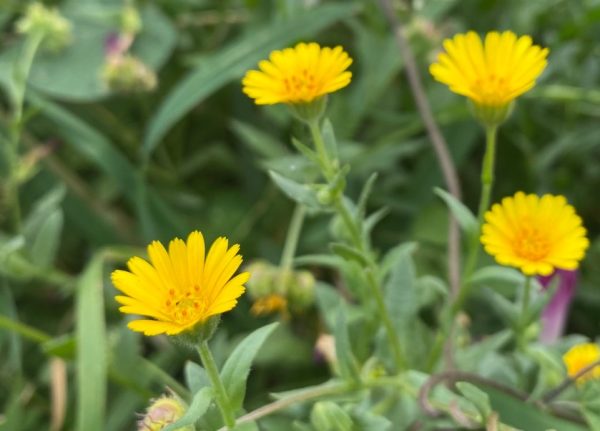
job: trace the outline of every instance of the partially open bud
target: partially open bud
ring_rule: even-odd
[[[46,8],[43,4],[35,2],[29,5],[25,14],[22,18],[17,21],[16,28],[19,33],[30,36],[33,35],[41,35],[42,39],[42,47],[55,52],[60,50],[69,44],[72,38],[71,31],[71,24],[55,9]]]
[[[139,59],[131,55],[125,55],[116,57],[109,57],[102,71],[102,79],[109,89],[113,91],[127,93],[144,92],[152,90],[156,87],[157,81],[155,73]]]
[[[184,414],[187,408],[187,406],[180,400],[174,397],[168,396],[163,396],[154,401],[147,409],[146,413],[138,422],[138,431],[161,431],[168,425],[173,423],[180,419]],[[176,431],[194,431],[194,426],[184,426],[186,427],[177,428]]]

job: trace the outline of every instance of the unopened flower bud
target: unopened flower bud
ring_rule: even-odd
[[[308,271],[302,270],[294,273],[293,279],[288,288],[288,297],[291,307],[296,310],[304,310],[313,304],[315,299],[315,289],[316,281],[312,273]]]
[[[113,57],[108,59],[102,71],[102,79],[109,89],[113,91],[126,93],[151,91],[156,87],[157,81],[155,73],[139,59],[131,55],[125,55],[121,57]]]
[[[30,36],[35,34],[42,36],[42,46],[47,49],[54,52],[59,51],[70,43],[72,37],[71,32],[71,24],[55,9],[46,8],[42,3],[31,3],[22,19],[17,20],[16,26],[17,32]]]
[[[246,271],[250,272],[250,280],[245,284],[251,297],[256,298],[260,298],[270,295],[275,292],[274,284],[274,280],[276,276],[276,270],[278,269],[268,262],[261,260],[257,260],[246,266]]]
[[[168,425],[173,423],[180,419],[184,414],[187,407],[183,402],[176,398],[168,396],[164,396],[152,402],[145,414],[138,422],[138,431],[161,431]],[[176,431],[192,431],[195,429],[191,426],[186,426],[177,429]]]

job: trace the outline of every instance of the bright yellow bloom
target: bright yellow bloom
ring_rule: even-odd
[[[292,104],[308,103],[325,95],[336,91],[348,85],[351,79],[351,72],[345,70],[351,65],[352,60],[341,46],[321,48],[318,44],[314,43],[299,43],[293,48],[273,51],[270,55],[269,60],[263,60],[259,64],[260,71],[254,70],[248,71],[242,81],[244,93],[255,100],[255,104],[266,105],[281,103]]]
[[[489,107],[503,107],[535,85],[535,81],[545,68],[547,64],[548,49],[533,44],[530,36],[517,37],[511,30],[501,33],[494,31],[487,33],[484,43],[476,32],[471,31],[465,34],[457,34],[451,39],[446,39],[443,44],[445,51],[439,54],[438,61],[430,66],[430,72],[436,80],[447,85],[451,91],[469,98],[477,105]]]
[[[498,263],[519,268],[525,275],[550,275],[555,268],[570,270],[576,269],[583,258],[589,243],[581,219],[575,212],[574,208],[568,204],[564,196],[545,195],[541,197],[533,194],[525,195],[522,191],[511,197],[504,198],[501,204],[495,204],[485,215],[485,223],[482,228],[481,240],[486,251],[494,257]]]
[[[585,368],[600,360],[600,347],[594,343],[583,343],[572,347],[568,352],[563,355],[563,361],[567,369],[568,376],[572,378]],[[600,378],[600,366],[597,366],[576,380],[580,383],[590,380]]]
[[[149,335],[166,334],[173,335],[192,328],[197,324],[205,322],[209,317],[223,313],[235,307],[238,298],[245,290],[243,284],[249,280],[249,273],[245,272],[233,277],[242,262],[242,257],[238,254],[239,248],[237,244],[229,247],[227,238],[220,237],[213,243],[205,258],[205,243],[201,232],[195,231],[188,236],[187,243],[177,237],[170,242],[168,252],[159,241],[154,241],[148,247],[149,262],[139,257],[132,257],[128,262],[129,271],[117,270],[112,273],[112,279],[114,286],[126,295],[114,298],[122,305],[119,310],[124,313],[146,316],[152,319],[134,320],[127,325],[130,329]]]

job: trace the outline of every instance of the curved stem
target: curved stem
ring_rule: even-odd
[[[329,181],[331,181],[335,175],[335,169],[329,158],[321,132],[318,119],[307,123],[309,127],[315,148],[317,152],[319,162],[321,170],[325,178]]]
[[[236,423],[234,413],[231,406],[230,401],[211,352],[208,345],[208,341],[204,340],[198,345],[198,351],[202,362],[211,382],[214,392],[216,403],[221,413],[225,425],[225,429],[232,429]]]

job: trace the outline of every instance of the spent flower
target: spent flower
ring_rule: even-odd
[[[155,72],[151,69],[139,59],[130,54],[126,54],[121,56],[108,56],[101,72],[101,76],[102,80],[109,89],[116,92],[131,93],[151,91],[157,86],[157,78]]]
[[[564,196],[545,195],[541,197],[534,194],[527,195],[518,191],[514,196],[504,198],[500,204],[495,204],[485,215],[485,223],[482,228],[481,241],[487,253],[493,256],[499,264],[517,267],[526,275],[550,275],[555,269],[576,270],[589,245],[581,219],[576,213],[574,208],[568,204]]]
[[[234,276],[242,262],[238,244],[228,247],[228,240],[224,237],[219,237],[211,246],[205,256],[205,240],[198,230],[189,234],[186,242],[178,238],[171,240],[168,251],[160,242],[154,241],[148,247],[149,262],[139,257],[132,257],[127,263],[129,271],[117,270],[112,273],[112,280],[115,287],[123,293],[115,298],[122,305],[119,310],[124,313],[145,316],[149,318],[130,321],[127,327],[150,336],[159,334],[176,335],[186,331],[201,330],[203,325],[213,316],[217,316],[234,308],[245,289],[244,284],[249,280],[249,272],[244,272]]]
[[[146,412],[137,423],[137,427],[138,431],[161,431],[167,426],[179,420],[184,414],[187,408],[179,399],[169,396],[163,396],[153,401],[151,405],[147,408]],[[174,431],[192,431],[195,429],[191,426],[186,426],[184,427],[178,428]]]

